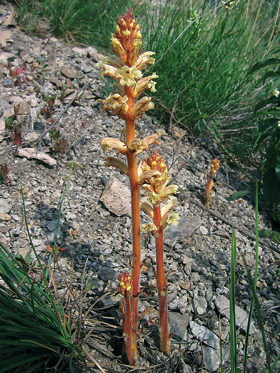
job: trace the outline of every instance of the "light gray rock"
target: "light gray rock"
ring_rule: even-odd
[[[220,365],[220,351],[204,345],[202,346],[203,356],[203,360],[205,367],[207,371],[214,371],[216,372]]]
[[[173,337],[179,340],[179,341],[183,340],[187,340],[187,328],[192,317],[186,314],[183,315],[177,312],[169,312],[170,329],[170,333],[175,333]]]
[[[110,211],[114,213],[115,215],[120,216],[127,215],[131,213],[131,202],[130,191],[126,185],[121,182],[116,178],[112,177],[107,184],[105,189],[100,199],[108,209]]]
[[[38,151],[34,148],[23,148],[25,149],[19,148],[17,154],[21,157],[23,157],[29,159],[36,159],[48,164],[48,165],[52,166],[56,165],[56,160],[51,157],[45,153],[40,151]]]
[[[77,78],[77,74],[75,70],[69,67],[63,66],[65,67],[62,67],[61,71],[62,75],[63,75],[68,78],[73,79]]]
[[[230,302],[225,296],[221,295],[215,299],[215,304],[220,314],[224,316],[229,320],[230,320]],[[247,330],[247,321],[249,316],[248,313],[243,310],[238,306],[236,305],[235,309],[236,311],[236,323],[237,327],[242,329],[245,333]],[[257,330],[255,326],[254,320],[252,318],[250,330],[250,334],[253,334],[257,332]]]
[[[200,219],[196,217],[183,217],[185,216],[181,217],[177,226],[170,226],[166,231],[167,238],[165,239],[164,244],[169,245],[167,246],[173,247],[175,246],[177,242],[184,243],[188,238],[192,236],[195,231],[200,227],[201,223],[201,219]]]
[[[12,207],[13,206],[4,199],[2,197],[0,200],[0,214],[8,214]]]
[[[190,321],[190,330],[191,332],[195,337],[206,345],[214,349],[219,349],[219,339],[217,335],[207,328],[198,324],[194,321]]]

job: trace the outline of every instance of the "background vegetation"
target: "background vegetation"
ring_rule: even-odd
[[[153,69],[159,76],[156,97],[158,103],[155,110],[157,117],[165,123],[169,123],[171,112],[174,116],[173,122],[188,128],[195,133],[206,134],[208,125],[222,141],[226,141],[228,148],[239,156],[250,155],[250,146],[255,135],[257,124],[252,118],[253,107],[262,91],[263,86],[257,76],[247,74],[252,65],[260,61],[278,40],[279,1],[247,0],[225,2],[215,1],[169,0],[165,2],[136,1],[130,0],[121,1],[59,0],[43,0],[39,1],[17,0],[19,8],[18,20],[28,32],[41,31],[37,20],[43,16],[50,24],[54,35],[86,45],[91,45],[107,49],[116,18],[131,6],[143,29],[144,49],[155,51],[157,62]]]

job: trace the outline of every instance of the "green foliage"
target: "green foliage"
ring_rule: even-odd
[[[21,0],[19,3],[18,20],[24,28],[30,29],[30,18],[32,21],[33,29],[37,31],[40,30],[39,17],[44,17],[51,25],[52,31],[55,36],[65,38],[69,42],[78,42],[84,45],[92,45],[107,48],[110,43],[110,36],[115,27],[115,21],[120,15],[125,13],[133,4],[133,1],[128,0],[122,1],[117,1],[109,0],[105,2],[101,0],[92,1],[90,0],[43,0],[39,1]]]
[[[248,190],[242,190],[237,192],[236,192],[232,194],[228,197],[228,201],[233,201],[243,197],[251,192]]]
[[[269,52],[264,59],[253,66],[249,72],[249,76],[261,70],[263,74],[262,80],[264,85],[261,100],[256,104],[254,112],[255,116],[259,121],[257,133],[253,145],[252,152],[260,152],[262,157],[261,161],[261,165],[263,173],[263,191],[264,197],[268,206],[272,211],[272,215],[275,220],[280,222],[280,137],[280,75],[280,59],[270,57],[274,55],[278,56],[280,52],[280,47],[276,47]],[[270,70],[273,66],[274,70]],[[271,68],[268,71],[267,67]]]
[[[249,108],[252,104],[253,91],[256,86],[257,80],[246,74],[246,70],[253,62],[257,56],[262,56],[266,47],[265,43],[266,37],[260,34],[263,29],[262,18],[256,16],[260,2],[250,1],[240,1],[237,6],[231,5],[230,8],[220,5],[216,9],[212,2],[198,2],[194,4],[179,1],[168,1],[157,10],[150,12],[151,17],[143,20],[143,37],[145,48],[156,52],[156,64],[153,69],[160,76],[157,80],[157,96],[165,107],[169,108],[169,113],[158,104],[154,112],[161,118],[169,122],[171,109],[176,119],[183,125],[201,133],[205,131],[205,122],[210,123],[217,119],[218,131],[224,128],[232,128],[235,122],[239,122],[249,116]],[[265,14],[267,9],[264,5],[261,10]],[[258,44],[256,40],[263,37]],[[238,115],[233,114],[238,111]]]
[[[0,368],[0,372],[5,372],[9,370],[14,370],[20,367],[22,373],[32,368],[38,371],[48,362],[49,366],[62,363],[64,359],[68,359],[71,368],[73,354],[80,354],[79,348],[72,341],[71,330],[62,306],[49,289],[45,273],[32,267],[22,258],[17,258],[6,249],[4,245],[0,242],[0,276],[3,281],[0,286],[0,306],[1,310],[0,323],[0,347],[1,353]]]
[[[231,372],[233,373],[237,373],[237,348],[236,323],[236,319],[235,304],[236,306],[235,297],[235,274],[236,252],[236,244],[235,231],[233,230],[232,240],[231,259],[230,283],[230,344],[231,366]]]
[[[263,229],[260,231],[260,235],[263,237],[269,238],[274,242],[278,244],[280,244],[280,233],[274,231],[269,229]]]

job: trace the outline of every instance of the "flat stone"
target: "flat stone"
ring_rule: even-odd
[[[77,78],[77,74],[75,70],[68,67],[62,67],[61,71],[62,75],[63,75],[68,78],[73,79]]]
[[[21,115],[28,115],[30,110],[30,108],[27,102],[23,100],[21,101],[16,105],[19,105],[19,109],[18,114]]]
[[[1,198],[0,201],[0,214],[8,214],[12,207],[12,205],[6,201],[7,200]]]
[[[81,66],[81,70],[85,73],[89,73],[93,71],[93,67],[87,64],[82,64]]]
[[[218,309],[219,313],[224,316],[229,320],[230,320],[230,302],[225,296],[221,295],[214,300],[215,304]],[[249,315],[249,314],[236,305],[235,307],[236,315],[236,323],[237,327],[242,329],[242,331],[246,333],[247,329],[247,322]],[[257,332],[253,318],[251,321],[250,332],[249,334],[253,334]]]
[[[117,274],[118,273],[114,270],[109,268],[102,268],[99,272],[98,274],[100,279],[106,282],[109,280],[114,280],[116,278]]]
[[[63,85],[63,84],[62,80],[61,80],[54,76],[51,76],[50,78],[50,82],[55,85],[59,87],[62,87]]]
[[[200,231],[202,235],[207,235],[208,233],[208,229],[206,227],[202,226],[200,226]]]
[[[165,232],[167,236],[164,242],[164,244],[169,245],[167,246],[173,247],[175,246],[177,242],[183,243],[188,240],[187,239],[193,235],[195,231],[199,228],[201,224],[201,220],[199,218],[195,217],[191,217],[191,218],[182,216],[184,217],[181,217],[177,226],[170,226]]]
[[[17,154],[21,157],[23,157],[29,159],[36,159],[48,164],[48,165],[52,166],[56,165],[56,160],[52,158],[44,152],[38,151],[37,152],[35,148],[23,148],[25,149],[19,148]]]
[[[217,335],[207,328],[196,323],[197,322],[191,321],[190,324],[190,330],[195,337],[206,345],[215,349],[219,350],[219,339]]]
[[[177,312],[169,312],[170,328],[170,333],[175,333],[173,337],[177,339],[178,341],[187,340],[187,328],[192,317],[186,314],[183,315]]]
[[[214,349],[210,347],[204,345],[202,346],[203,356],[203,360],[205,367],[208,372],[211,371],[215,371],[216,373],[220,365],[220,353],[219,349]]]
[[[116,178],[112,177],[107,184],[105,189],[100,200],[107,207],[109,211],[113,212],[117,216],[129,215],[131,212],[131,200],[130,191],[126,185],[121,182]]]
[[[9,214],[4,213],[0,213],[0,220],[4,221],[8,221],[12,219],[11,218]]]

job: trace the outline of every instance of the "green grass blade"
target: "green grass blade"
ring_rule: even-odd
[[[269,373],[272,373],[272,370],[270,362],[270,357],[266,339],[263,321],[262,318],[260,307],[256,291],[255,284],[254,280],[248,267],[245,257],[243,257],[245,267],[248,277],[249,283],[253,292],[254,301],[257,314],[258,320],[259,325],[262,336],[265,352],[266,356],[266,360],[267,366]]]
[[[256,222],[255,226],[256,242],[255,266],[255,271],[254,282],[253,284],[255,293],[256,293],[256,289],[258,270],[258,258],[259,254],[258,233],[258,181],[256,181],[255,194],[255,210]],[[243,373],[246,373],[247,368],[247,364],[248,352],[249,342],[250,328],[253,314],[254,304],[254,298],[253,296],[251,303],[248,321],[246,335],[244,351],[243,368]]]
[[[230,344],[231,366],[231,372],[233,373],[237,373],[237,351],[236,328],[236,324],[235,301],[235,274],[236,252],[236,243],[235,230],[233,230],[232,237],[231,261],[230,287]]]

